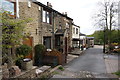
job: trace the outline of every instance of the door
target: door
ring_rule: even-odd
[[[51,49],[51,37],[44,37],[43,40],[44,38],[44,43],[43,43],[47,49]]]
[[[32,47],[33,45],[33,37],[28,37],[23,39],[23,44],[25,44]],[[32,59],[33,57],[33,53],[32,52],[27,56],[25,57],[28,58]]]

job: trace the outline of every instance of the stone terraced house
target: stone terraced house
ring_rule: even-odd
[[[23,0],[25,1],[17,0],[6,0],[8,1],[3,0],[4,2],[4,4],[6,4],[10,6],[9,9],[16,18],[24,19],[28,18],[32,18],[32,22],[28,23],[26,28],[24,34],[28,34],[29,35],[27,40],[23,40],[22,43],[25,44],[32,46],[34,48],[35,45],[38,44],[43,44],[45,45],[47,49],[56,49],[60,51],[65,54],[67,54],[70,47],[72,47],[72,25],[73,19],[67,16],[67,13],[65,13],[63,14],[53,9],[51,3],[47,2],[47,5],[45,5],[35,0]],[[29,57],[30,58],[32,59],[34,57],[34,53],[33,51]]]

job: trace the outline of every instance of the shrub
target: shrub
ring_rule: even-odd
[[[64,71],[64,69],[61,65],[58,69],[61,69],[59,70]]]
[[[113,74],[115,74],[119,76],[120,78],[120,71],[118,71]]]
[[[35,64],[36,66],[40,66],[42,64],[43,54],[46,50],[45,46],[41,44],[37,44],[34,49],[35,49]]]
[[[16,49],[16,53],[20,55],[23,55],[25,59],[25,55],[26,57],[30,52],[32,49],[30,46],[26,45],[22,45],[17,48]]]

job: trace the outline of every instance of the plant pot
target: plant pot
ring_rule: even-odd
[[[32,69],[33,63],[33,61],[32,60],[28,61],[24,61],[24,59],[21,64],[21,68],[24,70],[28,70]]]

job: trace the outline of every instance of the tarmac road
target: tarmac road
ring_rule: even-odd
[[[80,56],[69,63],[65,66],[67,70],[74,71],[74,72],[85,71],[93,72],[98,73],[106,73],[106,68],[103,56],[104,56],[102,52],[102,46],[95,46],[94,48],[90,48],[85,51],[85,53],[84,53]]]

